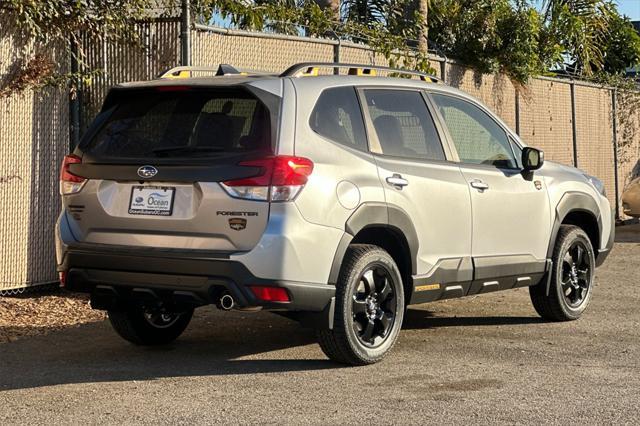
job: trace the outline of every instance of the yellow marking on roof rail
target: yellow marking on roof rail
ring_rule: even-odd
[[[350,68],[348,72],[348,75],[359,76],[377,76],[377,72],[375,69],[367,68]]]

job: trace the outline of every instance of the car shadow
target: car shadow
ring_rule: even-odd
[[[344,368],[344,366],[327,360],[318,348],[310,350],[303,347],[317,343],[314,331],[300,327],[299,323],[265,312],[249,314],[234,312],[220,312],[210,310],[196,316],[183,336],[172,344],[159,347],[142,347],[131,345],[117,336],[107,321],[87,324],[42,336],[31,337],[0,345],[0,390],[21,389],[65,384],[155,380],[163,378],[277,373]],[[423,329],[488,325],[505,325],[539,323],[543,321],[533,317],[435,317],[428,310],[408,309],[403,329]],[[278,354],[279,350],[287,350],[286,355]]]
[[[486,326],[515,325],[540,324],[545,322],[539,317],[506,316],[470,317],[460,316],[462,317],[435,317],[432,312],[418,309],[407,309],[403,323],[403,329],[413,330],[420,329],[431,329],[447,327]]]
[[[315,332],[303,328],[293,321],[267,313],[245,315],[234,313],[215,313],[196,317],[182,337],[172,344],[159,347],[140,347],[132,345],[117,336],[107,321],[89,324],[41,336],[26,338],[10,343],[0,344],[0,390],[21,389],[75,383],[142,380],[153,380],[168,377],[207,376],[287,372],[342,368],[340,364],[328,361],[318,349],[316,359],[309,359],[308,350],[300,352],[297,348],[316,343]],[[280,357],[277,351],[288,349],[286,358]],[[239,316],[247,316],[239,321]]]

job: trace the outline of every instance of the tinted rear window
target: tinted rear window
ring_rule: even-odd
[[[96,158],[164,158],[214,156],[224,153],[236,153],[258,151],[273,152],[269,111],[263,103],[249,92],[240,89],[222,90],[156,90],[129,92],[125,91],[111,95],[107,108],[98,119],[102,122],[95,133],[79,147],[85,152]]]
[[[311,128],[317,133],[340,144],[363,151],[367,151],[367,144],[363,118],[354,88],[348,86],[327,89],[323,91],[318,100],[311,115],[310,122]]]

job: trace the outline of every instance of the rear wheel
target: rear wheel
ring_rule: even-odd
[[[593,280],[595,269],[595,257],[592,245],[587,235],[581,228],[571,225],[561,225],[554,249],[549,294],[546,291],[546,281],[530,288],[530,295],[534,307],[541,317],[555,321],[565,321],[578,319],[587,307],[593,291]]]
[[[380,361],[390,350],[396,342],[402,323],[404,312],[404,296],[401,275],[395,263],[389,254],[381,248],[371,245],[352,245],[347,251],[336,288],[336,304],[333,330],[319,330],[318,335],[319,343],[324,353],[334,361],[355,365],[365,365]]]
[[[193,309],[189,309],[178,312],[169,311],[161,307],[150,308],[138,305],[130,307],[123,311],[109,311],[108,314],[110,322],[117,333],[123,338],[128,341],[138,345],[160,345],[169,343],[173,341],[181,335],[188,325],[193,315]]]

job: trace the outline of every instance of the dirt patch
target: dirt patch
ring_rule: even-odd
[[[14,341],[22,337],[40,335],[89,322],[101,321],[106,318],[102,311],[91,310],[87,297],[56,290],[44,293],[24,295],[12,297],[0,297],[0,344]]]

